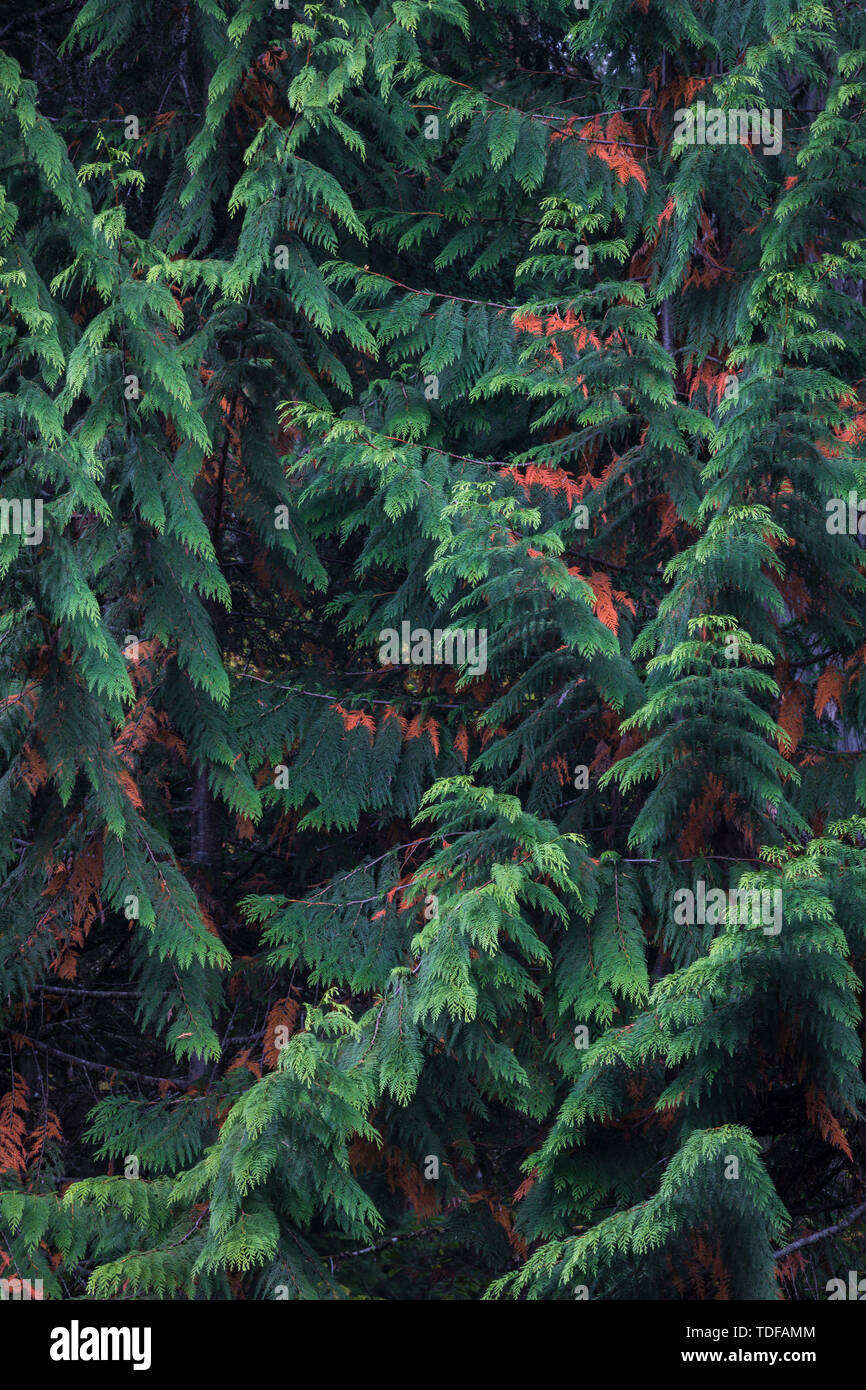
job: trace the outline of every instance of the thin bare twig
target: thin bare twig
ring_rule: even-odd
[[[773,1259],[778,1260],[799,1249],[812,1244],[836,1234],[849,1227],[866,1213],[866,1201],[855,1208],[845,1219],[834,1225],[794,1241],[777,1251],[773,1252]]]

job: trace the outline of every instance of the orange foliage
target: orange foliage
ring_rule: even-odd
[[[779,742],[780,751],[786,751],[788,756],[794,753],[802,738],[804,729],[805,708],[807,699],[807,690],[798,682],[792,681],[784,691],[777,720],[780,727],[790,737],[790,745],[786,747],[785,740],[780,737]]]
[[[371,736],[375,735],[375,722],[372,716],[360,710],[347,711],[340,704],[336,704],[332,707],[342,717],[346,730],[350,731],[360,726],[368,730]]]
[[[64,945],[51,965],[59,979],[74,980],[77,972],[77,952],[82,946],[97,916],[102,912],[101,889],[103,869],[103,852],[101,843],[91,842],[71,862],[55,865],[44,895],[52,900],[43,921],[51,926],[58,940],[63,940]],[[56,925],[62,909],[67,913],[71,903],[71,924]]]
[[[618,630],[619,619],[616,610],[615,601],[626,607],[634,614],[636,610],[635,602],[623,591],[613,589],[609,574],[592,570],[587,578],[594,595],[593,611],[603,624],[616,634]],[[577,568],[570,568],[569,572],[577,573]]]
[[[643,190],[647,190],[647,175],[631,148],[644,148],[644,142],[638,139],[634,130],[618,111],[610,117],[605,126],[603,115],[598,115],[583,124],[578,133],[578,138],[588,142],[588,154],[598,158],[614,171],[622,185],[632,179],[636,179]],[[579,117],[569,119],[562,132],[555,132],[553,138],[565,138],[566,132],[574,135],[574,127]]]
[[[831,664],[824,669],[818,681],[814,702],[815,713],[820,718],[824,710],[831,701],[835,704],[837,711],[841,711],[843,682],[843,672],[837,667]]]
[[[730,1277],[724,1265],[717,1237],[712,1237],[705,1231],[694,1231],[692,1238],[693,1242],[692,1253],[685,1258],[683,1271],[671,1269],[672,1283],[683,1298],[699,1301],[724,1301],[730,1299]]]
[[[22,1076],[12,1072],[13,1089],[0,1098],[0,1173],[7,1172],[23,1174],[26,1169],[26,1137],[27,1129],[25,1117],[28,1109],[28,1088]]]
[[[422,1171],[403,1151],[386,1144],[381,1151],[369,1141],[359,1138],[354,1141],[349,1150],[350,1167],[353,1173],[369,1172],[376,1169],[384,1159],[385,1174],[389,1189],[393,1192],[400,1191],[414,1210],[417,1218],[431,1217],[439,1207],[435,1183],[425,1179]]]
[[[265,1026],[265,1039],[263,1052],[265,1064],[272,1069],[277,1069],[280,1049],[276,1043],[276,1028],[285,1027],[290,1035],[295,1031],[301,1006],[296,999],[286,998],[277,1002],[269,1011]]]
[[[565,493],[565,500],[569,508],[582,494],[583,488],[565,470],[529,465],[525,469],[505,468],[498,470],[500,476],[510,477],[528,494],[532,486],[540,486],[547,492],[553,494],[561,492]]]
[[[37,1121],[29,1138],[27,1120],[29,1097],[29,1089],[22,1075],[12,1071],[12,1089],[0,1098],[0,1173],[13,1173],[23,1176],[29,1167],[40,1162],[47,1142],[52,1139],[58,1140],[63,1137],[55,1111],[47,1110],[43,1111],[41,1120]]]
[[[468,758],[468,732],[465,724],[461,724],[459,729],[454,739],[454,747],[461,755],[465,764]]]
[[[853,1163],[853,1155],[847,1139],[838,1120],[831,1112],[825,1093],[814,1085],[809,1085],[806,1090],[806,1111],[809,1119],[824,1140],[843,1152]]]

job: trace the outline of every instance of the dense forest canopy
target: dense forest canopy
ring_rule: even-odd
[[[53,1299],[826,1299],[866,1258],[866,1141],[861,988],[866,962],[866,376],[866,14],[859,3],[690,0],[321,0],[4,0],[0,24],[0,1276]]]

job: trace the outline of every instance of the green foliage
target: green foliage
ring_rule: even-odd
[[[0,525],[0,1030],[0,1274],[42,1279],[50,1298],[406,1298],[653,1299],[810,1297],[851,1247],[828,1235],[792,1262],[778,1248],[863,1201],[862,988],[866,875],[864,564],[858,528],[832,529],[827,508],[866,489],[863,14],[854,6],[594,1],[584,16],[565,0],[292,5],[223,0],[91,0],[45,16],[47,43],[28,43],[34,12],[10,20],[0,75],[0,501],[39,503],[41,534]],[[696,104],[780,114],[782,143],[675,141],[676,114]],[[451,660],[413,656],[414,633],[456,635]],[[735,893],[779,905],[779,920],[740,920]],[[676,905],[717,891],[725,908],[684,921]],[[390,631],[402,657],[381,658]]]

